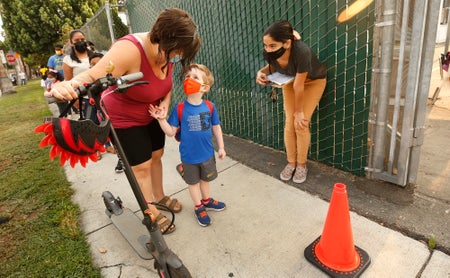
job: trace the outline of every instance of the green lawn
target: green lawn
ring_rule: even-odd
[[[71,202],[72,190],[58,159],[50,162],[49,155],[49,147],[39,150],[38,145],[44,133],[34,133],[35,127],[42,123],[43,117],[51,115],[43,96],[43,90],[40,86],[40,80],[33,80],[24,86],[16,86],[17,94],[0,96],[0,216],[10,217],[10,221],[0,225],[0,277],[101,277],[99,268],[94,267],[88,244],[79,224],[79,207]]]

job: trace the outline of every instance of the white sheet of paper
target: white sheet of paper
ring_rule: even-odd
[[[293,81],[294,77],[279,73],[280,72],[275,72],[271,74],[270,74],[267,76],[269,80],[277,85],[283,85]]]

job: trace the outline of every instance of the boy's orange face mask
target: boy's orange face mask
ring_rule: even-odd
[[[184,86],[184,91],[186,95],[188,95],[200,92],[201,87],[205,84],[202,84],[196,80],[192,78],[189,77],[185,79],[183,84]]]

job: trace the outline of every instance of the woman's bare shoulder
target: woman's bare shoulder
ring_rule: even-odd
[[[140,63],[140,52],[134,43],[128,40],[118,40],[113,45],[99,62],[91,70],[91,76],[95,79],[103,76],[106,68],[110,67],[111,63],[113,66],[113,75],[118,76],[131,72],[139,71]]]

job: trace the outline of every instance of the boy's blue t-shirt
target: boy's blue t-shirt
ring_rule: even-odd
[[[204,101],[199,105],[193,105],[186,101],[185,100],[182,115],[181,124],[178,115],[178,103],[173,109],[168,119],[168,123],[172,126],[177,127],[181,126],[181,136],[179,148],[182,162],[190,164],[196,164],[201,163],[211,158],[214,154],[214,149],[212,139],[212,126],[220,124],[220,118],[214,104],[212,102],[213,108],[212,115],[208,106]]]

